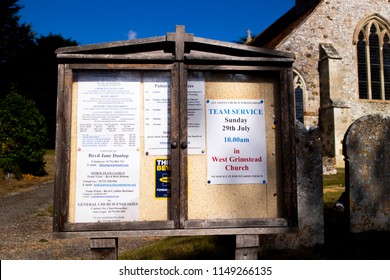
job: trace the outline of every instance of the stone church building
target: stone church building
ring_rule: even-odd
[[[296,57],[294,73],[296,108],[296,118],[302,122],[307,128],[319,125],[322,131],[323,149],[325,172],[334,170],[334,167],[344,167],[344,158],[342,154],[342,143],[345,132],[353,121],[365,115],[379,113],[390,115],[390,0],[296,0],[296,5],[289,11],[269,27],[249,42],[250,45],[294,53]]]

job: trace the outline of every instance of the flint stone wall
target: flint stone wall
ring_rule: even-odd
[[[319,125],[320,95],[324,94],[320,91],[319,63],[321,44],[331,44],[340,55],[341,61],[338,80],[341,80],[339,94],[332,95],[332,102],[342,101],[344,108],[350,108],[350,110],[342,110],[349,115],[342,116],[348,123],[344,125],[335,119],[334,135],[342,137],[334,141],[335,145],[334,150],[336,154],[341,155],[342,145],[340,141],[351,123],[361,117],[370,114],[390,114],[390,102],[384,102],[363,100],[359,100],[356,45],[353,44],[353,38],[359,23],[368,16],[376,14],[389,21],[390,17],[390,0],[322,0],[312,13],[283,40],[274,48],[277,50],[295,53],[296,57],[294,66],[305,82],[306,88],[304,96],[304,110],[306,127]],[[342,159],[336,161],[337,167],[344,167]],[[313,1],[298,0],[296,4],[308,3]]]
[[[318,119],[320,103],[320,90],[318,66],[318,61],[320,57],[320,44],[332,44],[339,54],[342,59],[341,71],[342,87],[340,91],[342,95],[335,97],[343,101],[345,105],[351,108],[351,119],[355,120],[362,116],[369,114],[380,113],[386,114],[389,109],[389,103],[383,102],[361,102],[358,98],[358,91],[356,51],[356,47],[353,43],[353,37],[359,23],[366,17],[370,15],[377,14],[388,20],[390,19],[390,0],[323,0],[305,20],[275,48],[277,50],[296,53],[295,67],[301,74],[305,81],[307,87],[307,91],[304,97],[305,121],[306,126],[318,125]],[[310,2],[301,0],[296,3],[301,4],[300,2]]]
[[[353,232],[360,232],[372,230],[381,230],[390,231],[390,118],[379,114],[361,117],[351,125],[346,134],[344,140],[344,153],[346,164],[346,188],[349,204],[347,208],[350,221],[350,230]]]

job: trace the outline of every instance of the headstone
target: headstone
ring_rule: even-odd
[[[264,237],[260,235],[260,249],[268,248],[273,249],[296,248],[300,246],[312,246],[324,243],[324,226],[323,203],[322,159],[322,152],[321,133],[319,127],[313,127],[307,130],[303,124],[297,121],[295,127],[296,147],[297,180],[298,226],[297,232]]]
[[[349,200],[350,231],[354,232],[360,232],[372,230],[390,230],[390,118],[378,114],[365,116],[357,120],[351,125],[346,134],[344,140],[344,152],[346,164],[346,189]]]

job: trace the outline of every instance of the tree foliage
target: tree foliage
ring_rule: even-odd
[[[34,45],[34,38],[35,34],[31,30],[31,25],[24,23],[19,23],[21,17],[17,15],[22,7],[22,6],[18,4],[18,0],[0,0],[0,64],[5,65],[10,65],[13,59],[17,57],[28,48]]]
[[[36,107],[34,102],[26,99],[18,93],[13,86],[7,96],[0,101],[0,167],[4,173],[13,173],[19,178],[23,172],[35,175],[45,175],[44,165],[45,166],[44,158],[47,135],[45,120]]]
[[[19,5],[17,0],[0,0],[0,98],[4,97],[7,93],[11,85],[17,85],[19,94],[35,102],[36,106],[45,118],[47,123],[49,141],[47,143],[47,148],[54,148],[55,139],[56,115],[57,83],[57,63],[55,54],[55,50],[60,47],[73,46],[78,44],[76,41],[64,38],[60,35],[55,35],[51,33],[46,36],[41,35],[38,37],[32,30],[32,24],[21,23],[19,13],[23,6]]]
[[[44,159],[45,147],[53,148],[55,141],[56,113],[57,85],[57,65],[55,50],[60,47],[77,45],[78,43],[70,39],[65,39],[60,35],[37,36],[32,30],[31,24],[21,23],[19,13],[23,6],[18,4],[19,0],[0,0],[0,167],[5,172],[20,176],[23,172],[41,176],[44,172]]]
[[[55,53],[55,50],[61,47],[77,45],[77,42],[70,39],[65,39],[60,35],[51,33],[46,36],[41,35],[35,39],[35,45],[20,64],[22,64],[18,71],[18,75],[15,75],[16,83],[20,89],[22,94],[36,103],[37,107],[42,113],[46,120],[48,132],[48,148],[54,148],[55,139],[56,119],[57,84],[57,61]]]

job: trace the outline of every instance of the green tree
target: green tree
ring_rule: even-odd
[[[29,99],[34,101],[37,107],[45,118],[47,123],[48,135],[48,148],[54,148],[55,144],[56,116],[57,86],[57,74],[58,64],[55,52],[59,47],[74,46],[79,43],[70,39],[66,39],[61,36],[62,35],[49,33],[46,37],[42,35],[34,40],[36,44],[27,57],[25,57],[24,66],[20,68],[18,74],[15,78],[21,93]]]
[[[0,47],[0,57],[2,58],[1,63],[8,63],[12,59],[17,56],[27,47],[31,47],[34,43],[34,39],[35,35],[31,28],[31,24],[20,23],[20,17],[18,14],[23,7],[17,3],[19,0],[1,0],[0,3]]]
[[[45,175],[44,165],[45,166],[44,158],[47,135],[45,120],[36,107],[34,102],[26,99],[18,93],[13,86],[8,95],[0,101],[0,167],[4,173],[14,173],[19,179],[22,173],[26,173],[36,175]]]
[[[29,50],[35,45],[34,39],[35,35],[31,29],[31,25],[24,23],[19,23],[20,17],[18,14],[22,6],[18,4],[18,0],[0,0],[0,97],[4,96],[7,89],[13,81],[13,77],[17,76],[18,69],[21,65],[17,63],[24,55]]]
[[[31,24],[21,23],[19,13],[23,6],[18,4],[19,0],[0,0],[0,98],[4,97],[12,84],[17,85],[19,94],[35,102],[37,107],[46,119],[47,123],[48,137],[47,148],[54,148],[55,142],[56,114],[57,84],[57,62],[55,54],[55,50],[60,47],[73,46],[79,43],[70,39],[66,39],[59,35],[50,34],[46,36],[41,35],[38,38],[32,30]]]

